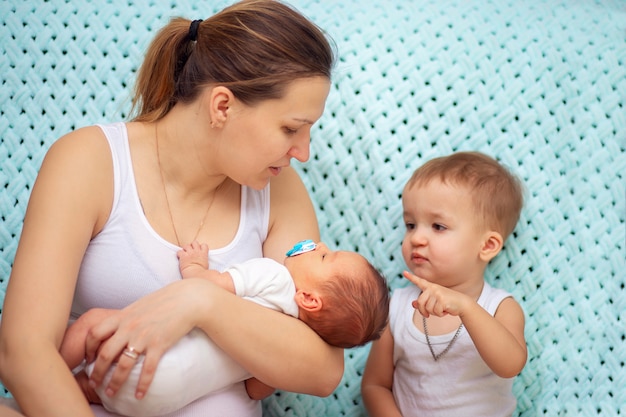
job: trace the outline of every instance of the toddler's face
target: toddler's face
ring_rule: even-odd
[[[449,184],[445,184],[438,180],[433,180],[424,185],[416,185],[405,190],[402,198],[404,222],[406,229],[402,245],[403,258],[411,272],[427,280],[446,286],[452,286],[457,280],[462,280],[473,267],[479,264],[479,255],[485,230],[479,228],[470,193],[466,188]]]

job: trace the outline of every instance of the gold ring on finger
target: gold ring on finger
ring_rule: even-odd
[[[134,360],[137,360],[140,354],[135,348],[128,346],[128,347],[124,349],[122,353],[126,356]]]

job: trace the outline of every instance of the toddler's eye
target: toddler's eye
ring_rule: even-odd
[[[432,225],[433,229],[437,231],[442,231],[447,230],[447,227],[441,224],[438,224],[436,223]]]
[[[298,131],[297,129],[293,129],[288,127],[284,127],[283,129],[287,135],[293,135],[297,133]]]
[[[411,223],[405,223],[405,227],[407,231],[409,231],[415,229],[415,224]]]

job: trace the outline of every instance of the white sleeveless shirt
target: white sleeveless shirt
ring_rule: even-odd
[[[465,328],[460,333],[458,338],[447,353],[435,362],[428,346],[425,335],[413,324],[414,309],[410,303],[420,295],[419,287],[411,285],[407,287],[395,290],[391,299],[389,320],[391,333],[394,341],[393,359],[394,369],[392,390],[396,403],[404,417],[420,416],[455,417],[463,416],[498,417],[510,416],[515,409],[516,401],[512,393],[513,378],[500,378],[484,363]],[[502,301],[512,295],[503,290],[496,289],[485,283],[477,303],[493,316]],[[449,334],[430,336],[431,343],[436,353],[443,352],[456,331]]]
[[[180,248],[164,239],[155,232],[144,215],[137,191],[130,152],[126,127],[123,122],[99,126],[103,131],[111,148],[114,172],[114,193],[112,209],[108,220],[100,233],[90,242],[80,268],[72,309],[72,317],[76,318],[89,309],[96,307],[114,309],[120,309],[145,295],[181,278],[176,253]],[[234,238],[226,247],[210,250],[210,268],[222,271],[231,265],[262,256],[262,245],[267,236],[269,224],[269,185],[260,191],[241,186],[241,208],[239,226]],[[261,405],[259,401],[250,400],[242,382],[217,393],[201,398],[183,409],[168,415],[168,417],[221,417],[226,416],[261,417]],[[91,406],[97,416],[113,416],[99,406]]]

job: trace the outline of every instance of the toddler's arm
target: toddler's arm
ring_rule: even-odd
[[[405,271],[404,276],[420,288],[422,292],[417,300],[413,301],[413,305],[425,318],[431,314],[441,316],[448,314],[460,317],[462,322],[473,341],[481,357],[493,372],[503,378],[510,378],[516,376],[524,367],[527,357],[527,349],[524,336],[524,314],[518,303],[512,298],[506,298],[500,304],[493,317],[474,300],[464,294],[427,281]]]
[[[183,246],[181,250],[177,252],[181,274],[183,278],[201,278],[206,279],[234,294],[235,294],[235,288],[230,274],[226,272],[222,273],[216,270],[209,269],[208,260],[208,245],[203,243],[201,244],[195,241],[190,244]]]
[[[402,417],[393,395],[392,390],[394,368],[393,357],[394,341],[388,324],[379,339],[372,342],[362,379],[361,392],[365,407],[370,417]]]

